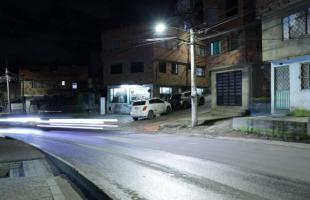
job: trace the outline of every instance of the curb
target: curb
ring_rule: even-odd
[[[109,200],[113,199],[109,196],[94,183],[87,179],[85,174],[82,172],[76,169],[73,165],[59,157],[53,154],[43,150],[39,148],[35,145],[30,143],[25,143],[24,141],[16,139],[16,138],[8,136],[5,136],[5,138],[16,140],[29,145],[38,150],[47,156],[47,159],[51,161],[59,170],[61,172],[67,176],[82,192],[88,199],[101,200]]]

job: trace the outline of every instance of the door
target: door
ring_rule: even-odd
[[[278,110],[289,110],[290,104],[290,85],[289,70],[289,66],[280,66],[282,67],[277,67],[276,66],[274,75],[275,87],[275,109]]]
[[[217,105],[222,106],[242,106],[242,71],[230,71],[232,72],[217,73],[216,76],[216,89],[217,101]]]

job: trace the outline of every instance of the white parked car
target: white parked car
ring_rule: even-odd
[[[135,101],[133,102],[132,107],[130,114],[134,120],[138,120],[138,118],[145,118],[152,119],[156,117],[156,115],[166,113],[170,113],[172,110],[171,105],[169,102],[161,100],[162,99],[157,98],[153,98],[148,100],[143,100]]]

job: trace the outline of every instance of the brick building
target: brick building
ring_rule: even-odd
[[[271,63],[271,99],[272,113],[286,113],[296,109],[305,109],[310,110],[310,36],[310,4],[309,0],[262,0],[258,2],[258,10],[262,20],[262,41],[263,61]]]
[[[256,19],[255,5],[252,0],[209,0],[203,2],[205,26],[203,39],[208,45],[207,65],[211,79],[212,109],[233,108],[239,110],[246,110],[251,109],[252,103],[256,98],[269,96],[269,68],[262,63],[261,52],[261,26],[260,21]]]
[[[87,93],[88,89],[88,70],[87,66],[80,66],[76,65],[72,66],[60,66],[56,65],[48,66],[35,65],[31,66],[23,66],[19,67],[19,76],[21,80],[21,96],[25,97],[26,101],[27,109],[25,110],[30,111],[38,109],[42,109],[43,104],[50,104],[49,107],[55,107],[53,108],[43,108],[46,109],[54,109],[57,107],[61,110],[67,105],[71,104],[72,105],[78,103],[73,100],[78,95],[82,93]],[[69,97],[69,100],[71,96],[71,102],[66,102]],[[35,105],[29,105],[31,104],[37,104]],[[41,106],[37,105],[41,104]]]
[[[115,29],[108,31],[102,33],[102,59],[104,67],[104,85],[107,89],[108,93],[108,112],[129,113],[132,101],[138,99],[154,97],[160,97],[165,99],[178,92],[189,90],[190,84],[190,66],[189,68],[190,58],[188,44],[189,37],[188,33],[174,28],[170,29],[165,35],[156,35],[153,28],[154,25],[135,25]],[[198,93],[204,93],[208,86],[208,77],[206,71],[206,48],[202,44],[196,46],[196,60],[197,70],[196,70]],[[153,38],[164,38],[159,41]]]

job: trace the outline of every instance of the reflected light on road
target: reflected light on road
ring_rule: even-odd
[[[78,129],[83,129],[98,130],[102,130],[105,128],[115,128],[119,126],[115,124],[119,121],[116,119],[95,119],[85,118],[87,119],[79,118],[52,118],[44,120],[37,117],[14,117],[12,118],[0,118],[0,122],[8,123],[12,124],[13,123],[30,125],[39,127],[48,128],[57,128]]]
[[[6,129],[0,129],[0,134],[26,134],[26,135],[30,134],[37,135],[41,135],[43,131],[35,129],[23,128],[8,128]]]

